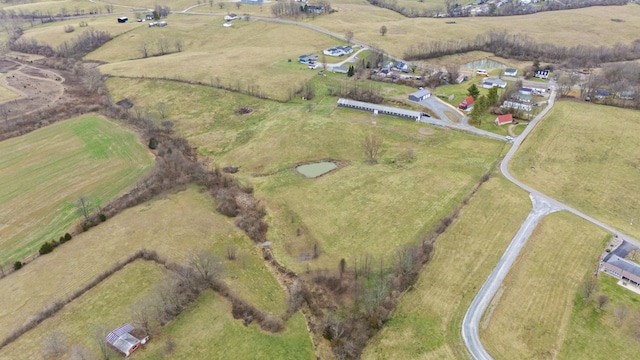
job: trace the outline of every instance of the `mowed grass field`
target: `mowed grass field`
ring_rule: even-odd
[[[624,359],[633,359],[640,351],[640,343],[634,338],[640,319],[640,295],[630,291],[617,284],[617,279],[601,273],[599,280],[600,294],[606,295],[610,299],[600,312],[597,308],[596,299],[585,303],[582,293],[578,292],[575,298],[568,329],[566,333],[566,339],[560,351],[558,358],[563,359],[609,359],[613,358]],[[628,314],[620,325],[616,324],[615,310],[622,306],[627,306]]]
[[[531,209],[531,203],[526,193],[500,177],[494,177],[485,183],[462,211],[459,217],[436,242],[432,260],[423,268],[418,281],[411,290],[403,295],[391,318],[381,331],[373,338],[363,355],[363,359],[461,359],[467,357],[467,352],[460,335],[462,320],[470,303],[496,264]]]
[[[170,261],[185,264],[190,253],[201,250],[212,251],[219,256],[225,268],[224,278],[235,292],[259,308],[278,316],[286,310],[286,295],[264,264],[259,251],[234,225],[233,221],[217,213],[209,194],[190,187],[190,189],[149,202],[127,210],[87,232],[81,234],[59,247],[52,253],[39,258],[19,271],[0,280],[0,301],[3,305],[0,311],[0,338],[4,338],[8,333],[55,300],[64,298],[116,263],[125,259],[134,252],[142,248],[153,249]],[[226,261],[223,257],[229,244],[237,247],[237,261]]]
[[[275,99],[286,99],[292,89],[297,89],[317,73],[296,61],[300,55],[321,51],[326,48],[340,44],[338,40],[311,30],[292,25],[286,25],[255,21],[236,21],[231,28],[222,27],[224,21],[221,17],[203,16],[173,15],[167,19],[169,26],[162,28],[140,27],[111,41],[87,56],[87,60],[97,60],[109,62],[99,67],[103,73],[114,76],[168,78],[202,82],[246,91],[250,85],[255,90]],[[143,58],[140,48],[143,43],[148,43],[150,55],[158,52],[158,41],[166,41],[171,51],[175,51],[175,42],[178,38],[183,44],[182,51],[162,56]]]
[[[579,210],[615,227],[624,232],[628,231],[635,237],[640,236],[640,229],[636,226],[629,226],[630,220],[640,215],[640,194],[634,189],[638,179],[637,173],[640,162],[640,151],[637,147],[637,139],[640,134],[640,112],[632,110],[568,101],[558,101],[547,117],[531,133],[510,164],[512,173],[522,181],[552,197],[567,203]]]
[[[95,206],[106,203],[132,185],[151,168],[153,159],[147,149],[139,142],[136,135],[105,119],[97,116],[83,116],[51,125],[23,136],[0,142],[0,151],[3,155],[0,161],[0,212],[0,262],[19,261],[25,256],[37,251],[43,242],[60,238],[79,218],[75,205],[80,196],[86,196]]]
[[[41,43],[45,43],[53,47],[54,49],[64,42],[72,42],[79,37],[81,33],[90,29],[100,31],[104,31],[115,37],[138,28],[147,28],[147,23],[137,23],[132,13],[131,13],[100,17],[90,17],[79,19],[52,22],[26,30],[24,35],[20,38],[26,41],[34,39]],[[116,18],[120,16],[128,16],[130,20],[128,23],[118,23]],[[66,26],[74,26],[74,31],[69,33],[65,32]],[[80,21],[86,22],[89,26],[83,27],[79,26]]]
[[[558,356],[566,338],[572,332],[569,327],[575,299],[578,293],[582,291],[582,285],[586,276],[594,273],[598,258],[611,234],[567,212],[552,213],[541,220],[518,257],[480,324],[480,336],[486,350],[496,359],[512,359],[516,357],[522,359],[565,358]],[[603,348],[602,351],[574,353],[570,357],[575,359],[596,358],[622,358],[626,351],[622,349],[615,354]]]
[[[303,316],[299,311],[286,323],[286,328],[282,333],[272,334],[263,331],[254,323],[246,328],[241,321],[232,318],[230,303],[215,293],[207,291],[203,295],[174,321],[166,326],[160,336],[153,339],[142,353],[134,355],[142,359],[157,360],[166,358],[177,359],[218,359],[222,360],[231,359],[289,359],[294,360],[315,359],[313,348]],[[164,354],[165,343],[170,339],[175,342],[175,351],[169,355]]]
[[[576,43],[585,44],[611,46],[618,42],[628,44],[633,41],[640,30],[640,23],[634,20],[640,15],[640,8],[635,3],[624,6],[593,7],[581,9],[538,13],[533,15],[502,17],[479,17],[455,18],[455,24],[445,24],[450,19],[442,18],[406,18],[392,11],[372,6],[364,0],[331,1],[332,7],[338,11],[333,14],[308,20],[310,23],[338,34],[344,34],[348,31],[353,31],[355,40],[377,46],[396,56],[402,56],[409,46],[423,42],[468,39],[474,39],[478,33],[483,33],[490,30],[505,30],[510,33],[526,34],[537,41],[573,47]],[[599,28],[598,34],[591,34],[584,31],[585,28]],[[389,29],[385,36],[381,36],[379,29],[384,25]],[[623,22],[615,22],[610,19],[619,19]]]
[[[102,324],[108,327],[109,331],[132,321],[133,308],[138,303],[142,303],[144,299],[154,295],[154,288],[163,278],[167,272],[164,268],[152,262],[137,260],[116,273],[65,307],[52,318],[46,320],[11,344],[0,350],[0,358],[7,359],[40,359],[45,358],[42,348],[46,338],[50,333],[55,331],[59,332],[64,336],[67,346],[66,354],[60,358],[71,358],[71,346],[78,345],[90,349],[94,354],[99,354],[99,348],[94,336],[92,326]]]

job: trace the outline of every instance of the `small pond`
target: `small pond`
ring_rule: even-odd
[[[316,178],[337,168],[337,164],[333,162],[316,162],[318,163],[313,163],[297,166],[296,170],[303,175],[308,178]]]
[[[496,61],[486,58],[485,59],[473,61],[468,63],[461,66],[463,68],[470,68],[474,69],[479,68],[485,69],[500,68],[506,68],[506,65]]]

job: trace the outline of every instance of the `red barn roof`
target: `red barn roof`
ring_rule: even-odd
[[[474,100],[472,96],[469,96],[459,104],[459,108],[463,109],[467,109],[468,108],[474,104]]]
[[[503,115],[499,115],[496,119],[496,123],[499,125],[501,125],[514,122],[513,121],[513,119],[512,114],[507,114]]]

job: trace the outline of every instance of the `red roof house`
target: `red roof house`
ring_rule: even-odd
[[[495,119],[494,124],[498,126],[504,125],[505,124],[509,124],[513,122],[513,119],[512,114],[506,114],[504,115],[500,115]]]
[[[472,108],[474,103],[474,100],[472,96],[469,96],[459,104],[459,109],[466,110],[468,110]]]

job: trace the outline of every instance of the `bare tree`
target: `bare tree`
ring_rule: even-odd
[[[614,314],[616,321],[616,326],[621,326],[629,312],[629,309],[627,305],[623,304],[618,306],[614,309]]]
[[[345,38],[350,46],[351,43],[352,38],[353,40],[354,33],[350,30],[345,33]]]
[[[384,36],[387,32],[388,30],[386,26],[384,25],[382,25],[379,31],[382,36]]]
[[[157,43],[159,54],[159,55],[163,55],[167,53],[169,51],[168,46],[169,46],[168,41],[166,38],[162,38],[158,39]]]
[[[222,268],[217,258],[209,251],[202,250],[197,252],[191,253],[189,256],[189,265],[203,281],[208,282],[219,275],[222,270]]]
[[[0,105],[0,116],[4,121],[7,128],[9,127],[9,116],[10,112],[7,106],[5,105]]]
[[[183,47],[183,43],[182,39],[179,38],[175,40],[175,47],[177,52],[181,52]]]
[[[114,5],[110,3],[109,3],[105,5],[105,7],[108,13],[112,13],[114,8]]]
[[[240,8],[242,4],[240,1],[237,1],[236,3],[235,1],[235,5],[237,9],[241,9]]]
[[[378,163],[376,159],[378,155],[383,142],[382,138],[381,138],[374,134],[370,134],[365,137],[363,142],[363,146],[367,160],[368,164],[373,164]]]
[[[219,9],[223,9],[225,6],[225,2],[223,2],[222,0],[218,3]]]
[[[214,0],[209,0],[208,2],[211,8],[213,6],[214,2]]]
[[[148,57],[148,53],[149,49],[147,42],[143,41],[140,45],[140,51],[142,54],[143,58],[147,58]]]
[[[161,119],[165,119],[167,114],[167,105],[163,102],[161,102],[156,104],[156,110],[161,118]]]
[[[94,340],[98,346],[100,351],[100,355],[102,360],[109,360],[110,356],[110,352],[106,342],[106,337],[110,331],[108,326],[104,324],[90,324],[89,326]]]
[[[604,306],[609,302],[609,300],[608,296],[602,294],[598,296],[598,311],[601,311]]]
[[[86,195],[81,195],[78,199],[76,203],[76,211],[80,216],[84,217],[85,221],[88,221],[91,214],[94,208],[94,206],[91,201],[90,201]]]
[[[460,65],[450,64],[446,65],[446,70],[448,74],[449,82],[451,84],[455,83],[455,82],[459,76]]]
[[[42,346],[42,351],[46,357],[52,357],[57,358],[61,357],[66,350],[67,346],[65,338],[63,334],[58,331],[52,331],[45,335]]]
[[[342,258],[339,263],[339,272],[341,279],[344,273],[346,269],[346,260],[343,258]]]
[[[147,299],[137,303],[132,306],[131,313],[131,317],[133,322],[135,326],[143,330],[147,335],[151,334],[152,328],[156,322],[160,320],[156,317],[157,313],[155,310],[155,305],[151,299],[147,298]]]
[[[227,246],[227,259],[230,260],[234,260],[236,259],[237,247],[233,244],[231,244]]]
[[[598,289],[598,285],[597,281],[594,277],[590,277],[584,282],[583,287],[584,302],[588,302],[597,290]]]

